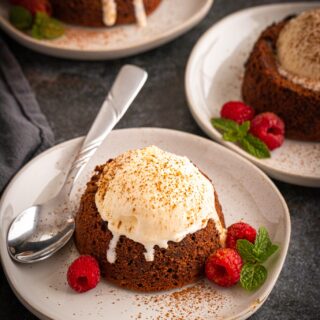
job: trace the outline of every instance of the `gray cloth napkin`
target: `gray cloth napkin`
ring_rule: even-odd
[[[33,157],[53,144],[54,140],[53,134],[45,117],[42,113],[29,85],[23,74],[21,69],[14,57],[9,50],[0,34],[0,195],[4,188],[15,173],[28,161]]]

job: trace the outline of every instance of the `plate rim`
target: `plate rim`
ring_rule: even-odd
[[[253,306],[249,306],[237,315],[224,318],[227,320],[235,320],[246,319],[253,314],[264,304],[274,287],[283,268],[289,248],[291,233],[291,221],[289,209],[283,196],[274,183],[263,171],[248,160],[228,149],[210,139],[199,136],[191,133],[178,130],[153,127],[141,127],[139,128],[126,128],[114,130],[112,132],[129,132],[131,135],[133,131],[156,131],[160,133],[167,133],[175,135],[186,136],[192,139],[202,140],[203,142],[212,144],[217,148],[227,153],[230,157],[235,158],[239,161],[245,162],[251,169],[257,172],[275,193],[280,201],[283,210],[284,226],[287,231],[282,245],[282,249],[277,259],[278,261],[278,266],[275,271],[275,276],[270,281],[267,287],[261,294],[258,305]],[[60,148],[64,148],[69,145],[75,144],[85,137],[77,137],[60,143],[46,150],[38,155],[23,166],[14,176],[10,182],[6,187],[0,200],[0,220],[2,217],[3,203],[9,191],[13,186],[15,182],[29,167],[48,154],[55,151]],[[0,256],[2,267],[6,276],[6,278],[11,288],[20,302],[32,313],[44,320],[48,319],[53,320],[57,318],[51,318],[35,308],[30,301],[30,304],[18,291],[11,280],[9,273],[10,273],[6,268],[0,246]],[[0,223],[0,233],[4,232]]]
[[[305,2],[295,2],[258,5],[240,10],[232,13],[224,17],[213,25],[201,35],[192,49],[187,62],[184,81],[184,85],[188,106],[193,118],[205,134],[215,141],[225,146],[229,149],[245,158],[253,163],[273,178],[277,179],[277,180],[293,184],[309,187],[320,187],[320,177],[315,177],[311,175],[304,175],[290,172],[274,168],[271,166],[266,164],[261,160],[254,157],[232,143],[221,139],[221,134],[214,128],[208,128],[207,124],[202,121],[198,113],[199,113],[196,102],[193,96],[192,81],[192,71],[197,61],[198,49],[202,47],[210,35],[215,33],[217,29],[227,21],[232,20],[238,16],[245,15],[253,11],[257,12],[267,10],[265,9],[280,7],[285,8],[300,7],[305,6],[306,8],[314,6],[320,5],[319,1],[314,2],[309,1]]]
[[[92,50],[84,49],[61,48],[40,40],[35,39],[18,30],[11,25],[7,19],[0,15],[0,26],[3,31],[20,44],[32,50],[55,57],[62,58],[67,58],[77,60],[108,60],[126,57],[153,49],[177,38],[194,27],[208,14],[214,3],[214,0],[204,0],[205,2],[203,6],[194,14],[185,21],[174,28],[169,30],[150,40],[143,40],[130,45],[111,49],[96,49]],[[81,52],[81,57],[75,56]],[[86,27],[82,27],[81,28],[86,29]],[[127,27],[125,25],[121,27]]]

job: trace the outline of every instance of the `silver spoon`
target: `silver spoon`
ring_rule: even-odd
[[[62,187],[57,196],[44,203],[34,205],[24,210],[14,219],[9,228],[7,235],[7,247],[10,255],[14,260],[24,263],[33,263],[50,257],[67,243],[73,234],[75,227],[73,212],[62,210],[62,206],[68,207],[70,193],[77,179],[89,160],[110,132],[122,117],[137,95],[143,86],[147,79],[147,73],[142,69],[135,66],[125,65],[120,71],[112,87],[84,141],[78,154],[74,161]]]

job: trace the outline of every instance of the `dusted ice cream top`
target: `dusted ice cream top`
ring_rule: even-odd
[[[188,158],[175,155],[164,151],[154,146],[128,151],[117,157],[106,165],[98,183],[98,190],[96,194],[95,202],[102,219],[108,222],[108,228],[113,235],[107,254],[107,260],[111,263],[116,261],[115,249],[118,239],[122,235],[145,246],[145,257],[147,261],[153,261],[154,246],[157,245],[162,248],[167,248],[169,241],[179,242],[187,235],[206,227],[209,218],[214,220],[222,242],[224,241],[225,232],[215,208],[214,190],[210,181],[202,175],[198,168],[193,165]]]
[[[315,9],[307,11],[292,19],[288,22],[280,33],[277,43],[277,51],[279,64],[283,75],[289,77],[291,76],[294,81],[311,89],[320,90],[320,9]]]

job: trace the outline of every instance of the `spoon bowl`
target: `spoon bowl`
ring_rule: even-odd
[[[31,263],[49,258],[51,256],[65,245],[72,236],[75,228],[75,222],[72,216],[63,215],[63,219],[57,219],[57,212],[53,210],[55,205],[61,201],[56,197],[43,204],[35,205],[26,209],[20,213],[10,225],[7,237],[7,244],[10,255],[15,261],[26,263]]]

